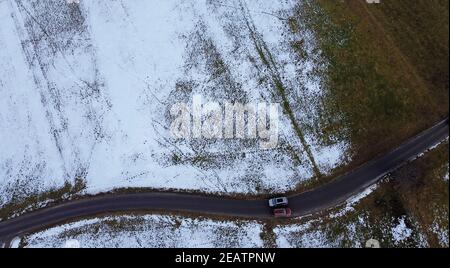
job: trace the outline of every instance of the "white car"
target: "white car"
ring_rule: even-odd
[[[288,204],[288,198],[286,197],[278,197],[269,200],[269,207],[273,208],[277,207],[281,207],[289,205]]]

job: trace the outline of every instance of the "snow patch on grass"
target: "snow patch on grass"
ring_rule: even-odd
[[[447,164],[445,171],[446,169],[446,171],[443,177],[443,180],[447,182],[449,181],[449,165]]]
[[[338,211],[339,212],[332,213],[330,214],[330,218],[336,218],[341,217],[350,212],[354,211],[354,205],[358,203],[361,200],[368,196],[377,189],[378,185],[379,184],[375,184],[371,186],[370,186],[360,193],[350,198],[346,201],[345,206]]]
[[[297,225],[279,226],[274,229],[274,233],[275,233],[277,237],[276,241],[277,247],[282,248],[327,248],[332,247],[337,245],[328,239],[326,233],[320,230],[315,230],[311,222],[306,222],[308,223]]]
[[[445,228],[440,227],[438,223],[435,221],[431,227],[431,231],[436,235],[439,241],[440,246],[445,247],[449,247],[449,230]]]
[[[392,228],[392,235],[394,242],[395,243],[399,243],[407,239],[412,235],[413,231],[409,228],[406,226],[404,217],[402,217],[397,220],[399,221],[397,225]]]

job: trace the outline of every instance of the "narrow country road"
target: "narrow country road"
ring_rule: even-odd
[[[266,200],[239,200],[222,197],[209,197],[200,195],[177,193],[131,193],[129,194],[119,194],[103,195],[69,202],[29,213],[0,223],[0,241],[7,241],[18,236],[71,220],[101,214],[117,212],[143,211],[147,210],[152,211],[190,212],[214,215],[222,215],[252,218],[267,218],[271,216]],[[310,191],[294,195],[289,197],[290,206],[293,210],[295,216],[302,216],[317,212],[337,206],[377,182],[380,178],[435,146],[447,138],[449,133],[448,118],[404,143],[400,147],[380,157],[368,162],[349,173],[338,178],[327,184]]]

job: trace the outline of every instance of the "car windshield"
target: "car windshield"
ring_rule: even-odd
[[[282,198],[280,198],[276,200],[278,201],[276,202],[280,203],[284,201]]]

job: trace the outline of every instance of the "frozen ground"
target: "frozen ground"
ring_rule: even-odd
[[[78,4],[67,4],[65,0],[1,0],[0,8],[0,205],[80,180],[86,183],[85,193],[96,193],[122,187],[149,187],[163,189],[198,190],[217,193],[250,193],[284,191],[331,169],[345,161],[346,141],[323,143],[318,115],[321,93],[320,78],[314,75],[314,69],[326,67],[319,64],[318,49],[308,29],[292,32],[289,18],[295,0],[268,1],[264,0],[201,0],[184,1],[134,0],[82,1]],[[257,141],[241,140],[173,140],[168,130],[171,122],[168,111],[173,103],[190,100],[195,93],[211,101],[274,102],[288,104],[293,114],[282,113],[278,148],[260,151]],[[305,56],[300,58],[291,48],[294,41]]]

